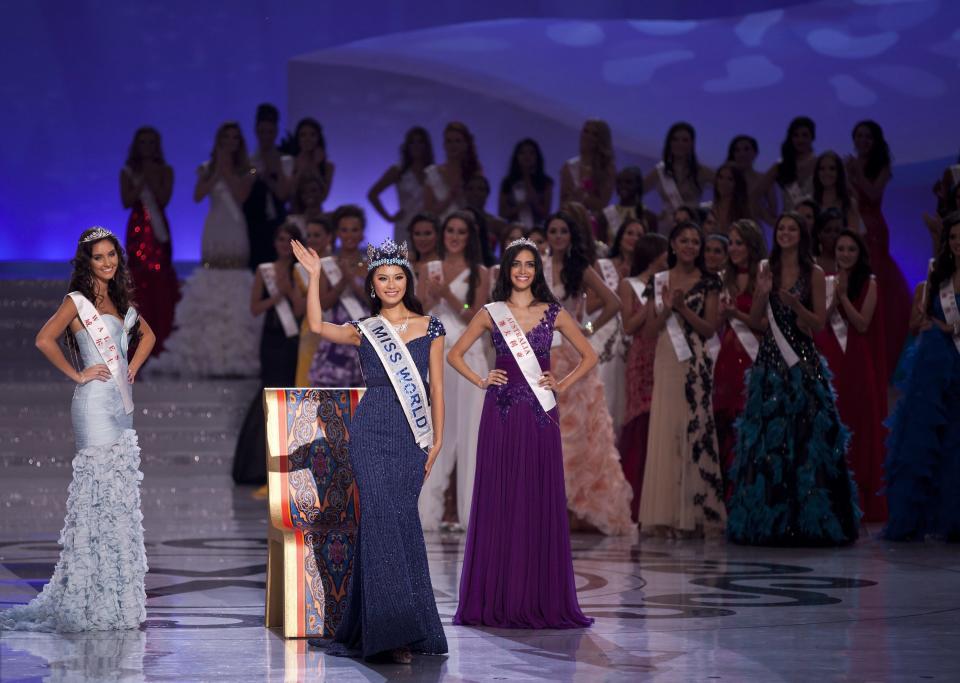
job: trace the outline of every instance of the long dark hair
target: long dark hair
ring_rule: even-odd
[[[538,250],[533,246],[525,244],[518,244],[505,250],[501,256],[499,271],[491,296],[491,301],[506,301],[509,297],[513,290],[510,274],[511,265],[521,251],[530,251],[534,255],[535,267],[535,274],[531,286],[531,292],[535,301],[551,304],[558,303],[545,279],[542,258]]]
[[[454,132],[464,137],[466,144],[466,151],[460,163],[462,180],[464,185],[475,175],[481,172],[481,169],[476,148],[475,138],[469,129],[464,123],[457,121],[453,121],[448,123],[444,130],[444,136],[449,132]]]
[[[418,223],[428,223],[433,227],[438,251],[441,236],[439,223],[437,219],[433,214],[425,212],[415,214],[407,226],[407,234],[410,236],[408,240],[414,263],[419,263],[423,256],[417,249],[412,238],[413,227]]]
[[[639,217],[625,219],[621,224],[616,234],[611,247],[607,255],[609,259],[620,257],[622,249],[622,240],[628,226],[636,224],[641,226],[644,235],[647,234],[647,227],[643,219]]]
[[[781,145],[781,160],[778,166],[777,181],[781,187],[785,187],[797,180],[798,175],[796,150],[793,145],[792,138],[795,131],[801,128],[807,128],[811,133],[811,139],[815,139],[816,129],[815,123],[810,117],[800,116],[793,119],[789,124],[786,136]]]
[[[415,295],[414,278],[413,274],[407,266],[403,265],[399,265],[406,277],[405,289],[402,302],[409,311],[418,315],[424,315],[423,305]],[[368,271],[365,281],[364,289],[367,291],[375,291],[373,287],[373,280],[377,270],[385,266],[379,266]],[[378,315],[382,309],[382,303],[378,296],[374,295],[370,301],[370,308],[372,316]]]
[[[691,124],[682,121],[673,124],[669,129],[666,135],[662,153],[662,157],[665,167],[665,174],[669,177],[673,178],[677,181],[683,180],[676,178],[673,166],[674,161],[670,149],[671,139],[675,133],[682,130],[688,132],[691,138],[691,149],[690,154],[687,160],[687,169],[697,189],[701,189],[699,181],[699,165],[695,150],[696,133],[694,128]]]
[[[146,134],[154,135],[156,139],[156,154],[154,161],[161,165],[166,165],[166,163],[162,149],[160,132],[152,126],[142,126],[135,131],[127,154],[126,164],[130,169],[136,172],[141,170],[143,160],[140,156],[138,148],[138,139],[141,135]]]
[[[317,146],[324,150],[324,162],[316,170],[321,179],[326,182],[326,176],[327,170],[326,166],[327,156],[327,151],[325,139],[321,124],[315,119],[311,117],[305,117],[299,121],[296,127],[292,141],[292,155],[296,156],[300,153],[299,140],[299,135],[302,129],[306,127],[313,128],[317,135]]]
[[[644,272],[658,257],[669,249],[669,243],[666,237],[658,233],[646,233],[638,241],[633,257],[630,272],[631,277],[637,276]]]
[[[864,286],[868,284],[872,273],[867,246],[859,234],[852,230],[848,229],[844,229],[838,234],[837,241],[842,237],[846,237],[852,239],[858,247],[858,257],[856,262],[850,271],[848,282],[848,297],[851,301],[855,301],[860,295]]]
[[[701,274],[705,275],[709,274],[705,264],[704,254],[705,240],[704,234],[702,228],[696,223],[692,221],[682,221],[674,226],[669,235],[668,240],[669,244],[668,255],[668,268],[673,268],[677,263],[677,257],[671,243],[685,230],[694,230],[700,238],[700,250],[694,262],[696,267],[700,270]]]
[[[821,233],[828,222],[836,220],[840,220],[842,227],[845,223],[844,216],[839,209],[832,207],[817,214],[817,217],[811,231],[811,246],[812,252],[815,257],[821,256],[822,248],[820,241],[820,237]]]
[[[748,188],[745,176],[742,171],[731,162],[725,162],[716,170],[715,179],[724,170],[730,171],[734,185],[731,200],[731,213],[730,218],[731,222],[751,217],[751,213]],[[718,205],[720,199],[716,179],[714,185],[714,210]]]
[[[892,162],[892,156],[881,126],[873,120],[867,119],[858,122],[852,129],[851,137],[855,139],[857,128],[866,127],[869,131],[873,139],[873,143],[864,166],[864,175],[869,179],[874,180],[883,169],[890,166]]]
[[[932,269],[928,277],[928,301],[927,309],[931,316],[934,312],[934,301],[943,282],[952,277],[957,267],[956,260],[950,249],[949,243],[950,233],[956,225],[960,224],[960,211],[956,211],[947,215],[943,220],[943,228],[941,232],[939,245]]]
[[[429,133],[423,126],[414,126],[407,131],[405,135],[404,141],[400,148],[400,155],[401,159],[400,172],[403,173],[411,167],[413,163],[413,159],[409,150],[416,136],[421,136],[424,142],[425,148],[425,153],[424,164],[427,166],[434,164],[434,155],[432,143]]]
[[[532,147],[536,156],[536,162],[532,176],[532,183],[537,192],[544,193],[548,184],[552,184],[553,180],[544,171],[544,158],[540,147],[534,139],[528,137],[521,140],[514,147],[507,176],[503,179],[500,189],[501,194],[512,194],[513,186],[522,179],[523,174],[519,164],[518,157],[519,153],[524,146]]]
[[[565,289],[565,298],[567,299],[580,294],[583,284],[584,273],[591,263],[584,244],[582,231],[572,216],[564,211],[559,211],[550,215],[545,222],[548,233],[550,224],[555,220],[560,220],[567,226],[570,241],[567,251],[564,256],[561,274],[561,280]]]
[[[751,292],[755,284],[759,264],[767,255],[767,245],[762,230],[756,222],[750,219],[741,219],[731,224],[730,231],[736,230],[742,240],[746,244],[749,261],[748,266],[748,279],[747,290]],[[724,277],[724,286],[731,292],[736,291],[737,273],[731,262],[731,267],[726,270]]]
[[[781,213],[775,222],[773,234],[773,245],[770,252],[769,264],[773,278],[773,291],[778,291],[780,287],[782,250],[776,238],[776,233],[782,221],[787,218],[795,221],[799,228],[800,238],[797,250],[798,265],[801,272],[806,278],[806,284],[803,295],[808,296],[810,289],[810,277],[814,266],[814,262],[811,247],[811,238],[810,231],[803,216],[793,211]]]
[[[734,137],[729,144],[726,162],[734,162],[735,149],[738,143],[745,140],[753,149],[756,156],[759,152],[759,148],[757,140],[749,135],[741,134]]]
[[[75,254],[71,262],[72,269],[67,292],[78,291],[95,306],[99,304],[96,294],[96,277],[91,266],[94,245],[105,240],[110,242],[117,254],[117,266],[115,274],[109,281],[107,287],[107,295],[121,316],[125,316],[130,307],[134,305],[134,287],[127,265],[126,254],[117,237],[112,234],[101,239],[87,242],[82,241],[96,231],[103,228],[97,226],[84,230],[80,235]],[[67,333],[66,337],[68,346],[76,351],[78,347],[74,335]],[[139,319],[130,332],[131,339],[139,339],[140,335]]]
[[[851,206],[851,199],[847,184],[845,165],[839,155],[831,149],[817,156],[813,177],[814,200],[822,207],[824,188],[819,176],[821,165],[827,159],[833,159],[837,169],[837,175],[835,191],[841,202],[841,208],[844,226],[848,225],[847,220]]]
[[[441,260],[446,257],[444,234],[451,220],[458,219],[465,223],[468,232],[466,245],[464,251],[464,258],[468,266],[469,271],[466,304],[472,305],[476,289],[480,282],[480,268],[483,264],[483,253],[477,224],[473,214],[467,211],[455,211],[447,216],[443,221],[438,236],[438,254]]]

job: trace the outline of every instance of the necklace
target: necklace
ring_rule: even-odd
[[[397,324],[390,320],[386,316],[382,316],[394,326],[398,333],[403,334],[407,329],[410,317],[410,311],[407,309],[407,313],[402,324]]]

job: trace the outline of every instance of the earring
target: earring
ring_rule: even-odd
[[[373,286],[371,286],[370,295],[371,299],[375,299],[376,297],[375,290]]]

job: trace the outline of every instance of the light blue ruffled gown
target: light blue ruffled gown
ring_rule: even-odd
[[[144,579],[147,569],[140,504],[140,452],[136,433],[132,427],[132,413],[126,415],[116,381],[95,380],[76,387],[71,409],[77,452],[72,464],[73,479],[69,487],[65,523],[59,539],[62,550],[52,578],[31,603],[0,613],[0,629],[67,632],[137,629],[146,617]],[[126,377],[128,336],[138,316],[132,306],[123,321],[112,315],[103,315],[112,338],[121,345],[121,374]],[[101,363],[102,359],[87,331],[83,329],[75,334],[84,368]]]

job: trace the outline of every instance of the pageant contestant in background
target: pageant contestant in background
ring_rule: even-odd
[[[734,542],[758,545],[834,545],[854,542],[858,535],[860,513],[856,505],[857,495],[845,458],[850,433],[840,421],[830,379],[811,337],[826,323],[825,275],[813,262],[809,232],[801,215],[788,211],[777,220],[770,259],[760,267],[751,309],[750,326],[759,330],[765,314],[769,326],[748,379],[745,409],[736,425],[737,436],[735,462],[729,475],[734,489],[728,505],[728,538]]]
[[[756,221],[771,225],[775,222],[777,204],[776,195],[772,186],[764,181],[764,175],[754,168],[754,163],[760,151],[756,139],[748,135],[738,135],[732,139],[728,148],[727,162],[732,163],[743,175],[747,185],[747,191],[750,202],[750,215]]]
[[[823,212],[832,209],[838,210],[843,218],[843,225],[860,232],[860,218],[856,201],[848,188],[844,166],[838,154],[831,149],[818,156],[814,169],[812,198]]]
[[[169,227],[164,210],[172,195],[174,176],[173,169],[164,160],[159,132],[150,127],[142,127],[136,131],[128,153],[127,161],[120,174],[120,188],[122,205],[132,210],[127,225],[126,241],[130,272],[138,306],[143,316],[151,321],[156,340],[152,355],[159,355],[172,328],[176,303],[179,299],[179,283],[172,261],[172,247]]]
[[[805,116],[799,116],[790,122],[785,139],[781,145],[781,159],[771,166],[765,175],[761,191],[765,192],[775,184],[780,188],[781,198],[782,211],[793,211],[805,199],[811,198],[813,194],[813,186],[814,168],[817,158],[813,148],[816,127],[813,120]]]
[[[892,157],[881,127],[875,121],[865,120],[854,125],[852,133],[856,156],[847,158],[845,163],[850,188],[856,198],[870,256],[870,261],[878,283],[878,309],[882,320],[886,361],[881,379],[885,384],[893,374],[905,342],[911,307],[910,287],[890,251],[890,230],[882,211],[882,201],[887,184],[892,176],[891,169]]]
[[[419,503],[421,522],[424,530],[436,530],[443,524],[465,529],[469,518],[473,486],[478,432],[484,396],[457,373],[447,373],[444,379],[444,393],[446,409],[444,447],[437,459],[431,478],[424,484]],[[449,346],[465,332],[468,323],[486,301],[489,289],[487,269],[482,265],[480,239],[471,213],[459,210],[447,216],[441,229],[440,260],[421,263],[418,268],[417,277],[420,298],[431,315],[439,319],[447,332],[444,343]],[[477,373],[486,374],[487,363],[482,346],[478,345],[466,356],[466,363]],[[445,493],[455,470],[456,507],[445,510]]]
[[[194,195],[196,203],[209,196],[209,209],[204,222],[201,244],[201,266],[195,269],[184,284],[183,296],[176,309],[175,330],[168,339],[165,352],[151,365],[151,370],[185,376],[257,376],[259,372],[258,354],[259,324],[251,315],[245,293],[250,291],[253,278],[248,268],[250,254],[245,219],[241,208],[255,180],[239,125],[234,122],[226,122],[218,128],[210,160],[199,166]]]
[[[0,629],[67,632],[136,629],[146,620],[144,578],[147,569],[140,505],[140,451],[133,423],[132,383],[154,344],[154,336],[146,320],[139,319],[131,301],[131,282],[120,243],[113,234],[98,226],[82,232],[74,259],[68,294],[54,315],[37,334],[36,344],[52,365],[77,384],[70,411],[78,450],[72,464],[74,478],[69,488],[64,527],[58,540],[63,548],[52,578],[32,602],[0,613]],[[67,345],[78,357],[83,370],[78,370],[64,356],[57,339],[68,330]],[[140,338],[133,360],[127,361],[128,341]]]
[[[960,211],[944,217],[939,248],[920,301],[924,318],[918,340],[907,359],[907,378],[902,387],[903,395],[889,421],[891,433],[887,443],[886,473],[889,520],[883,535],[892,540],[921,540],[928,534],[951,541],[960,541],[960,498],[956,495],[960,482],[960,336]]]
[[[439,260],[440,224],[431,214],[419,213],[412,218],[409,224],[408,229],[410,248],[413,257],[410,261],[415,268],[415,272],[419,272],[420,265],[433,261]]]
[[[615,435],[619,435],[623,423],[626,397],[625,371],[626,347],[620,314],[612,316],[601,328],[595,325],[604,311],[604,301],[590,291],[586,304],[588,321],[593,328],[589,341],[599,357],[598,371],[603,385]],[[597,259],[594,266],[607,288],[614,292],[618,292],[621,280],[629,275],[637,243],[647,230],[640,219],[628,218],[620,224],[607,257]]]
[[[811,239],[815,263],[822,269],[827,276],[836,275],[837,271],[836,256],[836,242],[840,232],[844,229],[843,214],[838,208],[829,208],[816,214],[815,221],[807,224],[812,226]]]
[[[394,242],[401,244],[409,240],[409,228],[413,217],[425,211],[424,187],[426,180],[426,168],[434,164],[434,157],[431,139],[426,129],[417,126],[408,130],[400,149],[400,162],[389,167],[368,192],[367,199],[381,217],[394,225]],[[391,215],[385,208],[380,200],[380,196],[390,185],[396,188],[398,210]]]
[[[704,240],[704,264],[708,273],[721,277],[723,272],[728,269],[729,265],[728,260],[729,240],[724,234],[716,233],[706,234]]]
[[[250,266],[252,270],[262,263],[274,261],[277,257],[273,244],[275,229],[284,222],[286,214],[285,203],[294,188],[291,179],[294,161],[291,156],[282,155],[276,145],[278,130],[279,112],[274,105],[265,103],[258,106],[255,121],[255,130],[258,147],[250,160],[255,172],[255,178],[248,197],[243,205],[250,246]]]
[[[640,237],[635,248],[630,276],[621,280],[618,293],[620,298],[624,333],[632,336],[626,358],[626,402],[623,428],[620,434],[619,447],[624,474],[632,489],[631,518],[637,522],[646,458],[657,337],[643,334],[648,319],[646,311],[652,290],[648,290],[656,273],[667,269],[668,240],[655,232]]]
[[[564,478],[564,464],[556,400],[596,364],[596,356],[576,322],[555,300],[544,278],[542,261],[535,245],[524,239],[510,244],[503,255],[492,303],[477,313],[448,355],[448,363],[480,392],[486,389],[482,415],[473,502],[468,529],[455,624],[529,629],[586,627],[593,623],[578,606],[570,546]],[[550,345],[555,329],[567,339],[580,357],[573,370],[558,381],[550,366]],[[489,331],[496,349],[496,368],[484,377],[476,373],[465,361],[465,355],[484,333]]]
[[[656,274],[653,285],[654,306],[648,306],[644,334],[657,339],[645,469],[639,511],[639,521],[644,534],[675,538],[704,537],[722,531],[725,517],[720,464],[712,407],[713,358],[706,342],[714,335],[717,325],[719,279],[706,271],[703,258],[703,236],[699,227],[692,223],[679,223],[671,231],[667,271]]]
[[[658,228],[663,232],[669,232],[675,224],[673,212],[683,206],[696,207],[701,203],[704,187],[713,182],[714,174],[713,170],[699,163],[695,149],[695,129],[687,122],[677,122],[670,127],[665,138],[662,153],[662,158],[644,180],[643,186],[647,192],[656,190],[661,199],[663,208],[658,221]]]
[[[364,241],[365,217],[363,210],[354,205],[344,205],[337,209],[333,217],[333,224],[340,247],[335,256],[321,257],[320,302],[327,315],[327,321],[334,325],[339,325],[365,317],[369,309],[369,302],[372,297],[364,286],[367,264],[359,246]],[[363,387],[363,376],[356,350],[347,345],[338,344],[329,339],[320,339],[309,373],[309,385],[315,387]]]
[[[323,268],[319,255],[294,242],[294,252],[311,276],[306,308],[311,329],[326,340],[358,348],[368,388],[356,409],[351,428],[349,453],[362,508],[347,606],[332,643],[313,638],[309,644],[327,648],[328,654],[369,657],[384,653],[398,663],[410,663],[413,653],[446,654],[447,644],[435,603],[417,505],[420,490],[441,449],[444,426],[443,366],[444,328],[437,318],[426,316],[413,291],[413,276],[405,247],[387,239],[379,249],[368,247],[369,268],[364,288],[371,293],[372,317],[339,325],[323,321],[319,286]]]
[[[642,170],[636,166],[630,166],[622,169],[617,173],[616,182],[617,204],[604,207],[603,218],[606,223],[606,228],[602,238],[605,243],[612,245],[618,232],[626,220],[639,220],[646,227],[645,232],[653,233],[657,231],[658,224],[656,214],[646,208],[642,200],[644,194],[643,175]]]
[[[475,175],[482,174],[473,135],[464,123],[455,121],[447,124],[443,134],[443,144],[445,155],[445,163],[429,165],[425,171],[425,183],[424,204],[427,211],[441,219],[449,214],[466,206],[464,194],[467,182]]]
[[[307,117],[299,121],[294,134],[295,147],[294,151],[295,155],[292,181],[294,187],[298,187],[301,179],[306,176],[316,177],[320,182],[319,206],[321,210],[331,191],[335,169],[335,165],[328,159],[325,140],[320,123],[313,118]],[[294,207],[296,211],[301,211],[303,207]]]
[[[599,217],[610,202],[614,192],[616,172],[614,151],[611,132],[608,122],[598,119],[588,119],[582,126],[579,139],[579,155],[566,161],[561,169],[560,178],[560,203],[578,202],[584,205],[593,217]],[[595,237],[599,222],[591,220],[591,228]]]
[[[724,493],[730,495],[728,472],[733,465],[735,436],[734,422],[743,411],[745,399],[744,392],[746,374],[756,358],[759,348],[759,340],[750,324],[750,314],[759,265],[768,256],[763,232],[754,221],[746,219],[735,222],[731,227],[729,235],[729,266],[723,274],[723,288],[719,301],[719,319],[726,324],[721,339],[721,343],[714,370],[713,411],[724,481]],[[761,320],[760,332],[765,331],[767,321]]]
[[[250,295],[250,311],[256,318],[266,313],[260,341],[261,384],[253,398],[238,436],[234,457],[232,477],[237,484],[266,484],[266,449],[265,418],[263,404],[263,389],[267,387],[289,387],[295,383],[298,357],[300,324],[305,312],[305,299],[296,283],[291,240],[301,241],[302,236],[297,226],[286,222],[274,229],[274,249],[277,256],[277,261],[258,265]]]
[[[526,138],[517,143],[512,154],[508,173],[501,183],[498,207],[498,214],[508,222],[518,223],[528,229],[541,224],[550,213],[554,183],[553,179],[545,173],[543,155],[537,142],[531,138]]]
[[[737,166],[730,162],[726,162],[717,169],[714,181],[714,188],[713,199],[709,207],[716,219],[717,224],[713,231],[728,235],[730,227],[733,223],[739,220],[753,218],[748,187],[744,176]]]
[[[834,240],[836,275],[826,277],[827,325],[815,335],[815,341],[831,372],[841,420],[852,433],[847,456],[856,483],[864,522],[881,522],[887,518],[886,500],[876,494],[882,489],[885,431],[882,424],[887,415],[887,396],[882,326],[877,305],[880,290],[871,270],[866,246],[858,232],[844,228]]]
[[[309,371],[318,346],[321,339],[309,329],[308,321],[304,317],[301,323],[296,373],[295,386],[300,387],[310,387]],[[306,246],[317,252],[321,259],[330,255],[332,245],[335,235],[332,222],[325,216],[306,221],[305,230]],[[309,282],[309,276],[302,264],[297,263],[295,267],[295,282],[301,294],[305,298]]]
[[[629,511],[630,489],[623,475],[603,386],[595,368],[585,372],[582,380],[558,397],[565,477],[569,507],[577,521],[586,523],[609,535],[625,534],[633,529]],[[584,325],[585,294],[589,291],[603,301],[603,310],[595,324],[598,329],[619,312],[619,300],[590,265],[584,243],[584,232],[568,214],[560,212],[551,216],[547,223],[547,235],[551,253],[543,263],[544,277],[554,296],[578,324],[589,333],[590,328]],[[551,356],[552,371],[561,376],[571,374],[581,361],[583,353],[557,333]]]

